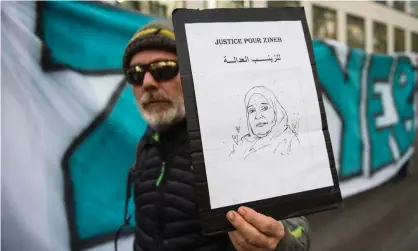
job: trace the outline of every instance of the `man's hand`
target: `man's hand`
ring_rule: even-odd
[[[238,251],[272,251],[276,249],[285,232],[283,224],[270,217],[260,214],[253,210],[247,207],[240,207],[237,212],[233,211],[227,212],[227,218],[237,230],[229,233],[229,236],[233,244]]]

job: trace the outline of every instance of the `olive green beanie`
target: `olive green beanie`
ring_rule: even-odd
[[[160,20],[158,21],[154,21],[140,28],[133,36],[129,42],[125,50],[123,58],[123,64],[122,66],[125,73],[128,68],[131,60],[134,55],[139,52],[146,49],[156,49],[176,53],[176,48],[175,37],[172,22],[168,20]]]

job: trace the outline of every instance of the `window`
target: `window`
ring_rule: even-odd
[[[376,53],[380,53],[385,54],[388,52],[387,37],[387,27],[385,24],[378,22],[373,22],[373,52]]]
[[[411,33],[411,43],[412,49],[411,47],[412,52],[418,53],[418,33]]]
[[[158,1],[162,4],[166,6],[166,16],[171,16],[174,9],[179,8],[185,8],[186,6],[186,1],[182,1],[178,0],[179,1]]]
[[[234,1],[226,1],[218,0],[217,3],[217,8],[244,8],[245,6],[244,1],[232,0]]]
[[[267,7],[298,7],[300,6],[300,2],[298,1],[267,1]]]
[[[347,30],[346,28],[347,36],[347,44],[352,47],[356,48],[365,49],[365,30],[364,19],[351,15],[347,15]]]
[[[385,5],[388,3],[384,0],[377,0],[374,2]]]
[[[395,28],[394,31],[394,51],[397,52],[404,52],[405,50],[405,32],[404,30],[399,28]]]
[[[410,1],[410,4],[411,14],[417,17],[418,17],[418,1]]]
[[[154,16],[164,17],[171,16],[172,11],[176,8],[184,8],[185,6],[185,1],[126,1],[120,0],[116,2],[118,3],[117,4],[123,7],[138,10],[147,14],[156,15]]]
[[[405,11],[406,5],[406,1],[393,1],[393,5],[394,9],[396,9],[400,11]]]
[[[333,39],[337,39],[337,18],[336,11],[334,10],[329,9],[313,5],[313,34],[314,38],[322,39],[327,38]]]
[[[137,10],[141,10],[141,2],[137,1],[128,1],[118,0],[116,4],[121,7],[129,9]]]
[[[157,1],[150,1],[149,4],[149,12],[153,15],[155,15],[161,17],[167,17],[168,13],[167,12],[167,6]]]

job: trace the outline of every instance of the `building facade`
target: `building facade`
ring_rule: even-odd
[[[157,1],[111,1],[120,6],[126,8],[134,9],[144,13],[161,17],[168,17],[175,8],[193,8],[197,9],[216,8],[238,8],[303,6],[306,14],[310,31],[313,38],[316,39],[328,38],[337,40],[347,44],[352,47],[359,48],[369,52],[381,53],[408,52],[412,51],[418,53],[418,1],[323,1],[277,1],[255,0],[232,1],[208,0],[176,1],[163,0]]]

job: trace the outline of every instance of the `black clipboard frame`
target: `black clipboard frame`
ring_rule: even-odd
[[[323,101],[320,90],[319,80],[316,69],[311,38],[305,14],[303,7],[288,7],[284,8],[260,8],[238,9],[208,9],[204,10],[182,9],[175,9],[172,14],[180,71],[180,76],[182,81],[189,141],[189,152],[191,156],[193,169],[196,175],[196,201],[198,205],[201,224],[203,233],[209,235],[235,230],[224,215],[230,210],[236,210],[241,206],[247,206],[261,213],[272,217],[278,220],[300,216],[337,208],[342,205],[342,199],[328,127]],[[198,114],[190,59],[185,28],[186,23],[236,22],[255,22],[259,21],[301,21],[308,51],[318,98],[322,124],[322,129],[325,139],[333,182],[333,186],[298,193],[219,208],[211,209],[202,143],[201,139]]]

